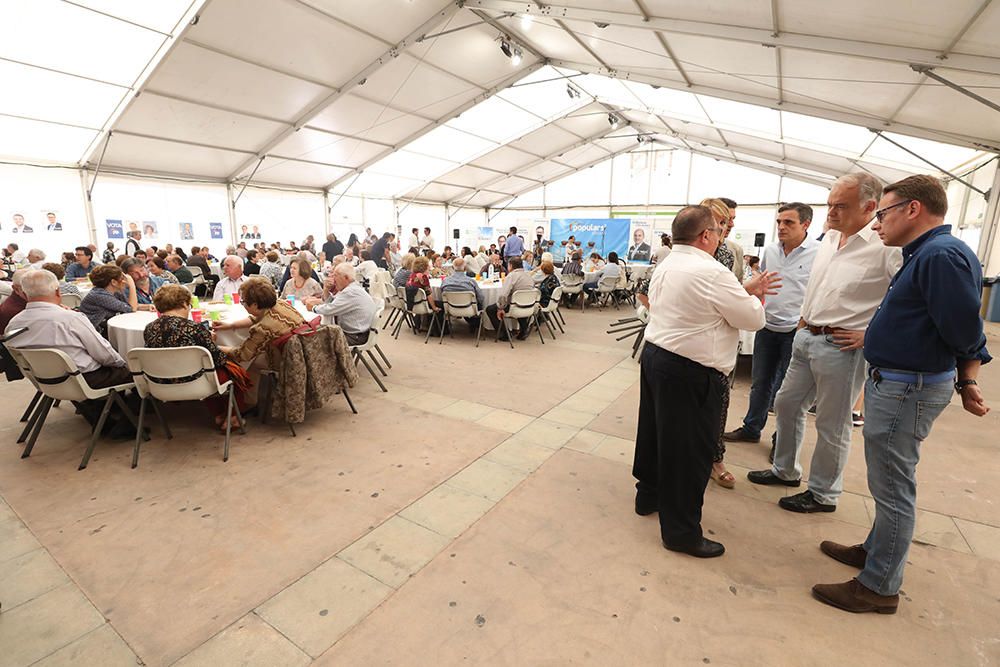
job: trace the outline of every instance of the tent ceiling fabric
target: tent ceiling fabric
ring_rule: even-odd
[[[848,170],[865,169],[888,181],[934,169],[868,130],[878,130],[947,170],[973,162],[1000,143],[997,111],[910,68],[918,65],[1000,104],[1000,4],[987,1],[842,0],[835,8],[820,0],[713,0],[560,0],[560,4],[504,0],[368,0],[362,3],[339,0],[12,0],[0,6],[0,76],[8,84],[0,104],[0,155],[5,159],[48,162],[231,182],[252,182],[470,206],[494,206],[571,173],[651,143],[823,185]],[[501,52],[500,37],[508,39],[512,58]]]

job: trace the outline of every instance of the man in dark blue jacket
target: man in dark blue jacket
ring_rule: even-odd
[[[856,578],[841,584],[814,585],[813,594],[820,601],[851,612],[896,613],[904,567],[914,530],[916,510],[916,471],[920,445],[950,401],[953,388],[960,395],[964,410],[981,417],[989,411],[976,380],[981,365],[990,361],[980,315],[982,272],[978,258],[964,242],[951,235],[951,225],[943,225],[948,203],[946,192],[937,178],[919,174],[885,187],[873,227],[887,246],[903,247],[903,262],[868,327],[864,341],[864,356],[869,365],[864,397],[866,419],[864,434],[869,489],[876,504],[875,522],[864,544],[848,546],[826,541],[819,546],[828,556],[862,570]]]

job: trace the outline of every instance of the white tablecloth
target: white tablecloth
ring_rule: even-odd
[[[108,321],[108,333],[111,344],[123,357],[132,349],[144,346],[143,332],[146,326],[156,318],[156,313],[147,311],[117,315]],[[229,305],[218,303],[208,303],[202,302],[203,321],[210,321],[209,311],[218,311],[222,322],[241,320],[249,316],[243,305]],[[223,346],[238,346],[248,337],[248,327],[220,330],[216,332],[216,343]],[[314,319],[315,315],[307,311],[301,302],[297,302],[295,308],[308,320]]]
[[[498,281],[494,283],[483,281],[478,284],[483,295],[483,309],[490,305],[494,305],[498,302],[502,287],[502,283]],[[439,304],[441,301],[441,285],[442,279],[438,278],[433,278],[429,281],[431,286],[434,298]]]

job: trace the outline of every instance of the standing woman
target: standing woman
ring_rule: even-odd
[[[725,384],[722,400],[721,421],[719,428],[718,444],[712,467],[711,478],[718,484],[724,488],[730,489],[735,487],[735,477],[727,470],[724,462],[725,444],[722,435],[725,430],[730,397],[731,383],[735,368]],[[728,207],[721,199],[704,199],[700,205],[709,208],[716,223],[728,229],[730,216]],[[719,240],[719,244],[714,256],[717,261],[733,272],[736,259],[735,255],[725,242],[724,234]]]

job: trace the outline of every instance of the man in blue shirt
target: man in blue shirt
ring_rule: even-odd
[[[515,256],[520,257],[524,254],[524,244],[523,240],[517,233],[517,226],[511,226],[509,232],[504,248],[504,263],[506,264],[508,259]]]
[[[869,365],[865,393],[865,449],[869,488],[876,505],[874,525],[864,543],[850,547],[825,540],[819,548],[830,557],[862,570],[856,579],[840,584],[814,585],[813,594],[820,601],[851,612],[894,613],[916,519],[916,470],[921,442],[929,435],[933,423],[950,401],[953,386],[960,396],[965,410],[981,418],[989,411],[976,380],[981,364],[990,362],[980,311],[982,273],[978,258],[964,242],[951,235],[951,226],[943,224],[948,204],[946,192],[937,178],[921,175],[907,178],[885,188],[873,227],[886,246],[903,247],[903,262],[868,327],[864,341],[864,356]]]
[[[80,278],[86,277],[94,267],[93,260],[93,252],[86,246],[75,247],[75,255],[76,261],[69,264],[66,269],[65,276],[68,281],[71,281]]]
[[[759,442],[762,429],[766,426],[768,410],[788,368],[806,289],[819,242],[808,238],[807,232],[813,217],[812,208],[802,203],[794,202],[780,206],[777,217],[778,241],[765,248],[760,264],[762,271],[777,272],[782,280],[782,289],[775,295],[765,300],[766,325],[755,334],[753,353],[752,380],[748,410],[741,427],[723,434],[723,439],[732,442]]]
[[[130,258],[122,263],[121,270],[132,277],[136,288],[136,293],[138,304],[152,304],[154,294],[165,282],[165,280],[156,276],[149,275],[146,267],[142,261],[134,258]]]

